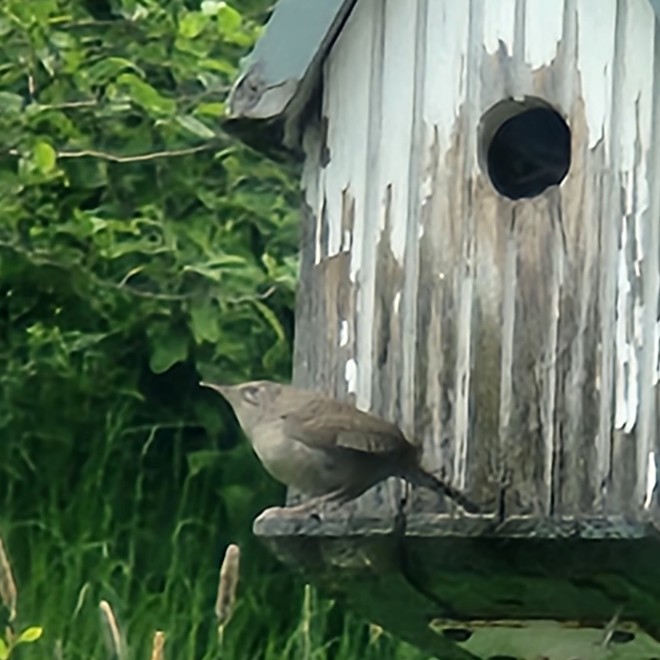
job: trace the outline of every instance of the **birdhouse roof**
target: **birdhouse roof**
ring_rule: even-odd
[[[240,74],[233,86],[228,99],[225,128],[258,150],[279,159],[296,151],[299,145],[298,121],[318,82],[322,62],[358,0],[278,0],[262,35],[251,52],[243,61]],[[659,21],[660,21],[660,0],[648,0]]]
[[[226,127],[246,143],[274,157],[282,156],[296,147],[295,122],[310,97],[318,80],[321,63],[357,0],[278,0],[261,37],[250,54],[242,62],[241,72],[233,86],[228,99]]]

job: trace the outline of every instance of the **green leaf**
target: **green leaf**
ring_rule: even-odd
[[[43,632],[43,627],[33,626],[27,628],[22,632],[20,634],[14,643],[14,646],[25,643],[35,642],[42,636]]]
[[[203,103],[197,106],[195,112],[198,114],[210,116],[215,118],[222,117],[225,112],[225,104],[220,102],[213,102],[211,103]]]
[[[223,2],[216,13],[219,32],[226,37],[234,34],[241,27],[242,21],[241,14],[227,4]]]
[[[163,324],[152,325],[149,331],[151,343],[150,364],[151,370],[155,373],[162,373],[170,369],[173,365],[186,359],[188,354],[188,338],[186,334],[179,329]]]
[[[219,58],[203,58],[199,63],[202,68],[209,70],[216,71],[231,77],[235,76],[238,70],[235,64],[225,59]]]
[[[21,112],[23,108],[24,101],[23,97],[18,94],[4,91],[0,91],[0,117],[3,115],[17,114]]]
[[[260,301],[255,299],[252,302],[262,316],[268,323],[274,331],[278,339],[281,341],[285,341],[285,332],[275,313],[266,305]]]
[[[216,450],[199,450],[187,454],[186,457],[188,463],[189,475],[192,477],[198,474],[204,470],[218,464],[219,452]]]
[[[159,116],[172,114],[176,108],[176,104],[173,100],[164,97],[153,87],[132,73],[126,73],[118,76],[117,83],[128,88],[130,96],[135,103],[151,114]]]
[[[0,16],[0,37],[4,37],[4,36],[9,34],[13,31],[13,27],[12,22]]]
[[[189,12],[180,20],[178,31],[181,36],[188,39],[194,39],[202,33],[209,21],[209,17],[200,12]]]
[[[291,356],[288,343],[285,341],[279,341],[279,340],[268,349],[264,355],[262,361],[263,367],[269,372],[276,373],[286,368]]]
[[[219,325],[220,317],[220,311],[212,299],[208,298],[194,300],[191,306],[190,314],[191,322],[191,327],[195,340],[199,344],[204,341],[215,342],[220,338],[220,329]]]
[[[244,270],[248,270],[248,262],[244,257],[229,254],[216,257],[207,263],[194,265],[185,265],[182,272],[189,272],[194,273],[212,281],[218,283],[222,280],[225,270],[231,270],[232,272]]]
[[[52,172],[55,168],[57,160],[57,154],[53,147],[48,142],[42,141],[36,143],[33,149],[33,159],[36,166],[42,173],[46,174]]]
[[[285,380],[290,370],[291,331],[283,321],[284,340],[250,301],[272,283],[279,294],[263,301],[280,321],[294,298],[288,284],[280,284],[297,249],[289,226],[297,204],[296,183],[284,170],[224,134],[221,124],[227,87],[235,76],[240,56],[252,48],[258,23],[268,18],[274,0],[199,0],[0,0],[0,191],[0,351],[2,370],[0,405],[0,457],[4,511],[12,511],[12,547],[30,559],[15,566],[26,604],[39,602],[40,640],[15,647],[4,638],[0,653],[5,658],[51,657],[54,640],[61,640],[62,658],[91,658],[99,656],[98,623],[90,613],[101,596],[121,603],[122,623],[137,639],[151,633],[169,611],[203,612],[215,564],[194,560],[220,539],[235,538],[249,552],[258,552],[245,521],[282,490],[263,473],[248,443],[215,453],[216,442],[227,448],[241,438],[231,412],[218,395],[204,395],[195,384],[205,365],[212,366],[216,382],[237,382],[259,377]],[[243,611],[260,640],[284,628],[291,612],[253,607],[294,588],[284,575],[272,586],[265,561],[257,560]],[[184,639],[189,627],[186,619],[170,623],[172,639]],[[183,530],[175,545],[162,542],[179,526]],[[208,140],[214,149],[185,153]],[[62,603],[74,604],[70,616],[61,617]],[[73,479],[81,497],[68,497]],[[226,637],[228,652],[242,640]],[[27,626],[25,622],[12,633],[12,643]],[[39,475],[39,497],[35,497],[34,475]],[[0,605],[0,638],[6,634]],[[279,632],[266,645],[276,648]],[[200,649],[188,643],[191,657]]]
[[[9,657],[9,648],[5,641],[1,638],[0,639],[0,660],[7,660]]]
[[[137,74],[144,76],[142,69],[133,62],[125,58],[117,57],[108,57],[96,62],[86,69],[86,74],[92,84],[103,84],[115,79],[122,71],[129,70],[133,71]]]
[[[201,138],[208,139],[215,137],[214,132],[203,123],[190,115],[179,116],[175,119],[180,125],[191,133]]]

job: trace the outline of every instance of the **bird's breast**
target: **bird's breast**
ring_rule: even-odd
[[[279,421],[257,426],[250,436],[251,443],[264,468],[277,480],[309,496],[319,496],[341,489],[347,483],[368,476],[355,474],[356,464],[341,450],[313,447],[287,436],[284,431],[283,422]]]

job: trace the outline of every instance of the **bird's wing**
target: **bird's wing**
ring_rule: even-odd
[[[331,399],[324,399],[305,404],[283,416],[286,434],[309,446],[321,448],[344,448],[367,453],[382,454],[403,451],[412,447],[398,427],[393,424],[358,409],[347,403]]]

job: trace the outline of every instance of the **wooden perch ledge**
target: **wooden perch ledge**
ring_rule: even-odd
[[[606,658],[613,649],[625,650],[626,658],[642,660],[660,657],[660,617],[660,528],[653,522],[640,523],[620,517],[544,520],[529,516],[500,521],[485,517],[413,514],[406,521],[405,532],[395,519],[343,517],[322,520],[287,515],[285,508],[278,517],[255,522],[254,531],[283,562],[300,570],[329,596],[338,597],[360,614],[443,660],[461,660],[469,658],[539,658],[538,652],[554,640],[557,658]],[[579,655],[597,649],[600,642],[603,655]],[[502,639],[506,640],[507,655],[501,655]],[[499,634],[493,639],[493,621]],[[605,623],[614,622],[610,632]],[[624,610],[625,616],[614,618]]]

